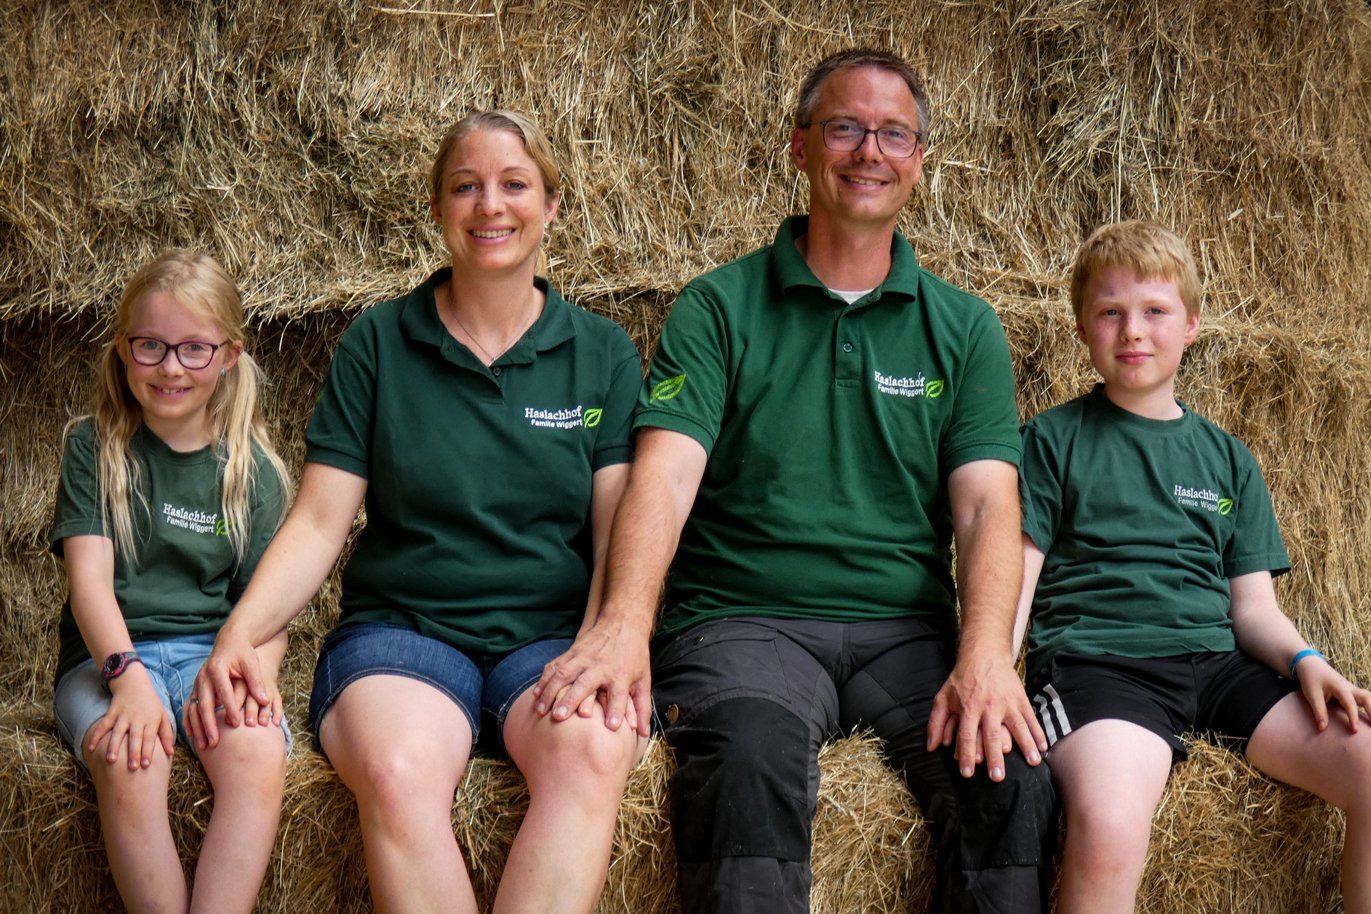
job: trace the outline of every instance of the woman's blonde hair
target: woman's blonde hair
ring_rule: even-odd
[[[197,317],[213,322],[230,343],[243,341],[244,315],[239,289],[217,261],[206,254],[173,248],[135,273],[125,289],[113,322],[115,334],[102,353],[92,411],[97,439],[97,463],[105,528],[111,531],[117,553],[127,561],[136,561],[137,545],[133,517],[135,508],[149,512],[145,496],[141,489],[141,471],[129,444],[142,422],[142,408],[130,389],[119,349],[140,301],[151,292],[163,292]],[[257,399],[263,373],[247,352],[241,352],[233,369],[222,374],[208,403],[212,441],[221,464],[223,485],[222,512],[224,530],[239,561],[245,556],[253,523],[270,525],[273,532],[282,517],[251,518],[249,504],[257,483],[254,444],[278,478],[283,492],[290,491],[288,471],[272,445]]]
[[[430,185],[431,201],[436,202],[441,194],[443,174],[449,158],[456,147],[467,137],[481,130],[503,130],[514,134],[520,138],[526,151],[536,166],[545,184],[545,199],[550,200],[560,192],[561,174],[553,155],[551,145],[546,135],[532,119],[520,112],[505,109],[468,112],[449,129],[442,139],[430,171]],[[547,252],[540,246],[535,272],[545,276],[547,269]]]

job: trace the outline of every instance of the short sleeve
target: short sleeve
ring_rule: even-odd
[[[345,333],[331,363],[306,432],[307,451],[306,461],[332,466],[365,479],[369,477],[377,386],[375,350],[372,340],[373,335],[364,314]]]
[[[1030,421],[1021,430],[1022,454],[1019,482],[1022,507],[1022,529],[1040,551],[1047,554],[1055,541],[1062,510],[1063,488],[1060,466],[1048,437],[1036,422]]]
[[[606,466],[630,462],[633,456],[632,433],[634,410],[642,384],[641,359],[636,349],[622,329],[615,325],[614,365],[600,416],[592,461],[592,470],[598,470]]]
[[[707,288],[691,283],[679,296],[663,328],[658,348],[640,393],[634,428],[659,427],[679,432],[695,439],[710,453],[719,434],[728,384],[728,352],[726,327],[721,308]]]
[[[1230,508],[1236,516],[1234,531],[1224,551],[1223,566],[1225,576],[1230,578],[1259,571],[1270,571],[1273,578],[1290,570],[1290,561],[1281,536],[1268,489],[1254,458],[1245,447],[1241,447],[1240,456],[1242,463],[1239,491]]]
[[[236,601],[245,588],[261,558],[283,519],[287,496],[280,479],[269,462],[258,454],[251,504],[250,533],[246,552],[235,570],[234,579],[230,587],[229,598]]]
[[[88,535],[108,536],[102,516],[97,465],[97,444],[92,420],[85,420],[71,429],[65,438],[55,510],[52,536],[52,550],[57,556],[62,556],[62,541],[65,537]]]
[[[995,459],[1018,465],[1020,458],[1019,423],[1011,358],[1003,329],[992,309],[987,304],[976,318],[967,336],[967,347],[960,380],[954,392],[956,397],[950,425],[941,442],[940,459],[945,474],[973,460]]]

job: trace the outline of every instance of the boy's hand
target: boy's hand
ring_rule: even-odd
[[[1301,660],[1297,668],[1298,682],[1301,692],[1311,710],[1317,730],[1321,732],[1327,729],[1329,722],[1329,706],[1335,704],[1343,710],[1348,730],[1354,733],[1358,731],[1362,713],[1371,721],[1371,691],[1355,687],[1323,658],[1316,656],[1310,656]]]
[[[110,683],[111,703],[105,715],[93,725],[87,735],[86,752],[94,752],[105,737],[109,736],[105,752],[105,761],[112,765],[118,761],[121,746],[127,741],[127,763],[130,771],[149,768],[158,743],[169,758],[174,752],[175,732],[171,720],[144,667],[139,663]]]

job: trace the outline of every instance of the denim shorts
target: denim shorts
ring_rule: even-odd
[[[183,705],[190,697],[195,677],[212,650],[216,632],[134,642],[133,647],[143,661],[152,682],[181,740],[192,754],[196,754],[194,746],[185,730],[181,717]],[[84,770],[83,742],[88,731],[108,710],[111,700],[98,665],[91,658],[62,676],[55,689],[53,710],[60,736]],[[292,744],[291,732],[283,717],[282,723],[287,754]]]
[[[468,719],[476,746],[489,752],[503,752],[503,726],[507,714],[520,695],[538,681],[546,664],[568,650],[573,642],[566,638],[537,641],[505,654],[467,653],[401,625],[378,623],[352,623],[337,628],[325,638],[316,667],[308,720],[316,737],[325,714],[347,686],[369,675],[392,675],[408,677],[430,685],[451,699]],[[484,741],[476,742],[483,722],[494,724],[493,733]]]

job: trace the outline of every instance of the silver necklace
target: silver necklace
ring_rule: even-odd
[[[482,345],[475,335],[462,321],[452,300],[450,287],[445,293],[446,302],[449,307],[449,311],[458,325],[485,358],[485,364],[489,366],[495,362],[499,356],[493,355]],[[521,323],[521,328],[507,340],[500,350],[500,355],[504,354],[512,345],[528,328]],[[535,297],[530,302],[530,311],[536,300],[536,290]]]

